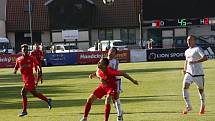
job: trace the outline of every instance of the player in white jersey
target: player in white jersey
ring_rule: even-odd
[[[114,100],[113,98],[113,102],[115,107],[117,111],[117,121],[123,121],[123,112],[122,112],[120,100],[119,95],[121,93],[122,89],[121,79],[120,77],[116,77],[117,81],[116,84],[117,82],[117,100]],[[119,62],[119,61],[115,58],[117,54],[117,48],[113,47],[111,48],[110,48],[108,52],[109,66],[110,67],[115,70],[118,70]]]
[[[186,59],[185,61],[184,68],[183,73],[184,71],[183,88],[183,97],[186,104],[186,107],[184,111],[183,110],[183,114],[187,114],[188,112],[192,110],[192,108],[189,97],[189,91],[188,91],[190,86],[193,82],[195,83],[199,91],[200,101],[201,99],[201,104],[199,114],[204,114],[205,110],[205,102],[204,83],[204,74],[203,70],[202,63],[203,62],[207,60],[207,56],[204,53],[201,48],[196,46],[196,40],[195,36],[191,35],[187,37],[187,44],[189,48],[185,51],[185,55]]]

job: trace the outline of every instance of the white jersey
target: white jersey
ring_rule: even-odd
[[[109,65],[112,69],[117,70],[118,70],[119,62],[117,59],[113,59],[109,60]],[[120,79],[119,75],[118,77],[117,75],[116,79]]]
[[[117,70],[118,70],[119,62],[117,59],[113,59],[109,60],[109,65],[112,69]],[[122,85],[120,76],[116,76],[117,82],[117,92],[121,93],[122,91]]]
[[[190,64],[189,62],[198,60],[199,59],[203,57],[204,56],[205,56],[203,51],[198,47],[192,47],[194,48],[189,48],[185,51],[185,55],[187,63],[187,65],[186,72],[192,75],[192,76],[199,75],[204,75],[202,64],[200,61],[200,63]]]

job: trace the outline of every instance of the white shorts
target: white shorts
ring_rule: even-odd
[[[121,79],[117,79],[117,92],[120,93],[123,91],[122,88],[122,80]]]
[[[192,84],[194,82],[199,89],[204,89],[204,76],[191,76],[190,74],[186,73],[184,76],[183,82],[183,86],[185,86],[185,82],[186,83]]]

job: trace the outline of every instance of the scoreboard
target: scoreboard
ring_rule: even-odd
[[[163,19],[163,20],[161,19],[153,20],[153,22],[149,23],[144,23],[143,26],[150,26],[158,28],[162,27],[175,26],[182,27],[186,27],[190,25],[208,25],[215,24],[215,19],[205,18],[195,18],[189,19],[184,18],[180,19]]]

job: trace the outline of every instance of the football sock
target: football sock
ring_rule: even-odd
[[[27,112],[27,97],[25,96],[22,97],[23,101],[22,99],[23,112]]]
[[[110,105],[111,104],[106,104],[105,107],[105,121],[108,121],[109,116],[110,112],[110,108],[111,110]]]
[[[86,103],[85,107],[84,116],[84,117],[88,117],[88,115],[92,105],[92,103]]]
[[[186,107],[191,107],[190,101],[189,98],[189,94],[188,89],[183,89],[183,95],[186,105]]]
[[[203,92],[201,93],[199,93],[200,98],[201,102],[201,106],[205,105],[205,93]]]
[[[122,112],[120,99],[117,99],[115,102],[116,109],[117,111],[117,115],[120,116],[122,115]]]

